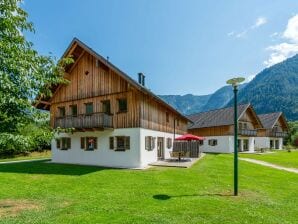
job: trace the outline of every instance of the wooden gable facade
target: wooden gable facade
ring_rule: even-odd
[[[282,113],[280,112],[275,113],[263,114],[259,115],[260,119],[263,124],[263,128],[259,129],[258,132],[258,136],[261,137],[279,137],[279,138],[288,136],[287,135],[289,130],[288,125],[286,119]]]
[[[57,128],[57,127],[68,128],[73,127],[79,130],[95,130],[109,128],[134,128],[138,127],[165,132],[175,132],[178,134],[182,134],[186,132],[188,119],[160,99],[143,86],[133,80],[108,61],[89,48],[79,40],[74,39],[63,57],[73,55],[74,63],[66,68],[65,78],[69,80],[69,84],[62,84],[56,87],[53,92],[53,96],[46,102],[43,98],[37,103],[37,107],[42,108],[44,102],[50,104],[51,126]]]
[[[188,128],[188,133],[199,136],[228,136],[234,134],[234,125],[233,118],[234,114],[233,111],[233,107],[229,108],[225,108],[208,112],[204,112],[204,114],[199,115],[199,119],[206,117],[206,120],[203,120],[200,125]],[[255,112],[250,104],[246,105],[242,105],[238,106],[238,134],[241,136],[257,136],[257,129],[263,127]],[[211,124],[215,120],[219,120],[220,122]],[[192,121],[196,124],[195,120]],[[215,112],[219,110],[221,112]]]

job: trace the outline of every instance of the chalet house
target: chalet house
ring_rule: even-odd
[[[187,132],[188,119],[145,87],[145,76],[140,72],[138,83],[107,60],[98,54],[75,37],[62,57],[72,56],[75,62],[65,68],[65,78],[69,80],[69,84],[61,84],[52,88],[52,97],[37,99],[36,108],[50,110],[50,123],[53,128],[59,128],[62,132],[56,135],[51,144],[52,148],[52,161],[58,163],[65,163],[95,165],[111,167],[140,168],[158,160],[170,157],[173,145],[173,139]],[[73,133],[65,130],[72,129]]]
[[[204,136],[205,139],[201,148],[203,152],[226,153],[232,153],[234,150],[234,107],[225,108],[194,114],[187,117],[194,123],[188,126],[188,133],[200,136]],[[255,148],[255,139],[257,136],[257,130],[263,127],[258,117],[253,108],[250,104],[238,105],[238,115],[237,113],[238,121],[238,151],[248,151],[253,152]]]
[[[283,138],[287,136],[288,128],[287,122],[282,112],[277,112],[275,113],[262,114],[258,115],[258,116],[263,126],[263,128],[259,129],[258,132],[258,136],[256,139],[256,147],[261,148],[282,149],[283,145]]]

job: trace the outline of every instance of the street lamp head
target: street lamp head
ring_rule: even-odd
[[[245,80],[245,78],[241,77],[236,77],[238,78],[233,78],[227,81],[226,83],[235,87],[236,86],[237,86]]]

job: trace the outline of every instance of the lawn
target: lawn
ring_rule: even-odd
[[[246,158],[250,158],[258,160],[260,160],[272,163],[278,165],[284,166],[285,167],[298,168],[298,150],[293,150],[290,152],[284,150],[282,151],[275,151],[274,153],[254,154],[240,154],[240,157]]]
[[[243,161],[239,162],[240,174],[240,196],[236,197],[232,196],[233,164],[233,157],[229,155],[207,155],[190,169],[176,168],[155,168],[143,170],[108,169],[99,167],[53,164],[42,161],[10,164],[0,164],[0,223],[122,223],[166,223],[170,224],[177,223],[255,223],[284,223],[297,223],[298,217],[298,175],[296,174],[261,166]]]
[[[28,155],[24,156],[25,155],[20,155],[5,157],[0,157],[0,162],[16,161],[25,160],[42,159],[47,159],[51,158],[51,151],[49,150],[43,150],[45,151],[36,152],[32,152]]]

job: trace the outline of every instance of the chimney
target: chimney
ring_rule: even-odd
[[[145,86],[145,75],[142,73],[138,73],[138,81],[140,85]]]

